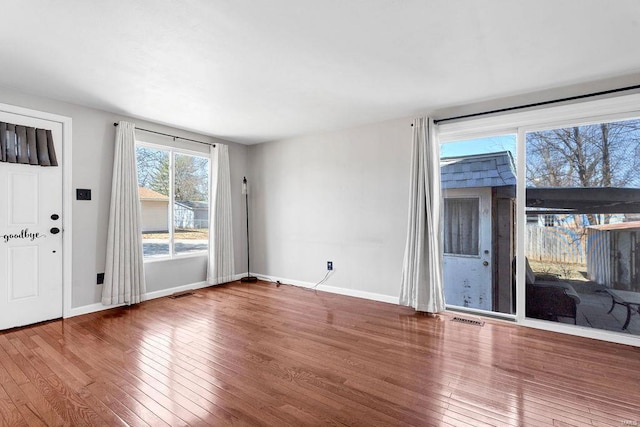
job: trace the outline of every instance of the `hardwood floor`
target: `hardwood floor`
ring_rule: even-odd
[[[453,322],[449,313],[436,318],[416,314],[408,308],[293,287],[235,282],[227,285],[197,290],[194,295],[175,299],[161,298],[130,308],[120,308],[0,333],[0,424],[5,425],[110,425],[326,425],[585,426],[640,425],[640,348],[613,344],[530,329],[488,319],[483,327]]]

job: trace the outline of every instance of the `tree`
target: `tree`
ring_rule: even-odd
[[[161,158],[159,163],[155,166],[152,172],[151,182],[150,182],[148,187],[159,193],[164,195],[169,196],[170,192],[170,171],[169,156],[167,155]]]
[[[206,202],[208,198],[208,159],[204,157],[194,156],[176,153],[174,157],[173,175],[174,185],[174,200],[179,201],[197,201]],[[137,147],[137,165],[138,181],[140,186],[149,188],[161,194],[170,196],[170,178],[171,174],[170,161],[170,153],[167,151],[144,147]]]
[[[179,154],[175,154],[174,179],[175,185],[174,189],[176,201],[208,201],[208,160],[205,158]]]
[[[640,183],[640,176],[637,172],[640,161],[640,120],[622,121],[556,129],[528,133],[526,142],[527,152],[527,187],[638,187]],[[599,223],[598,216],[588,214],[590,223]],[[608,222],[610,216],[606,215],[603,221]]]
[[[137,174],[138,176],[138,182],[141,187],[152,188],[152,184],[155,180],[156,186],[161,180],[159,175],[162,168],[166,165],[166,182],[168,182],[168,152],[151,148],[143,147],[136,147]],[[166,188],[166,192],[162,192],[162,194],[168,195],[168,185]]]
[[[640,120],[626,121],[557,129],[527,133],[527,185],[535,187],[637,187],[640,183],[640,175],[635,172],[640,164],[638,156],[640,152]]]

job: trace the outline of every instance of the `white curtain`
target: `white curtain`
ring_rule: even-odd
[[[445,306],[442,273],[443,251],[441,233],[441,199],[439,153],[439,146],[433,134],[434,128],[433,121],[425,117],[413,121],[413,142],[410,185],[409,213],[407,237],[403,265],[403,272],[400,296],[400,304],[410,306],[419,311],[434,313],[445,311]]]
[[[210,192],[209,237],[209,256],[207,280],[209,284],[213,285],[233,281],[235,273],[232,225],[231,187],[228,146],[220,144],[210,147]]]
[[[136,163],[135,130],[135,125],[131,123],[120,121],[116,133],[109,222],[105,274],[102,297],[102,303],[106,305],[117,304],[134,304],[140,302],[146,291],[144,271],[141,230],[141,211],[139,199]]]
[[[449,198],[444,201],[443,229],[444,233],[443,240],[444,252],[449,254],[470,255],[477,256],[479,247],[479,198]]]

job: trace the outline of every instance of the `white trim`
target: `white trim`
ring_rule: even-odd
[[[73,237],[72,230],[73,218],[72,218],[74,194],[72,182],[72,118],[64,118],[62,123],[63,129],[63,219],[63,303],[63,319],[72,310],[72,283],[73,260],[72,245]]]
[[[167,261],[185,259],[203,257],[208,257],[208,250],[202,252],[192,253],[180,254],[176,255],[172,258],[171,256],[153,256],[145,258],[143,261],[145,264],[150,263],[162,262]]]
[[[316,290],[377,301],[399,305],[399,297],[394,297],[386,295],[331,286],[321,285],[316,288]],[[146,293],[143,297],[143,301],[145,301],[168,296],[174,293],[203,288],[217,285],[208,284],[206,281],[199,282]],[[124,306],[127,304],[110,305],[108,306],[101,303],[95,303],[79,307],[72,308],[65,318],[78,316]],[[261,280],[275,282],[279,280],[282,284],[292,285],[307,288],[313,288],[315,283],[292,280],[282,278],[272,277],[264,275],[253,274]],[[233,281],[240,280],[249,273],[244,272],[233,276]]]
[[[203,157],[210,158],[209,152],[199,151],[188,149],[174,145],[169,144],[165,145],[157,143],[148,142],[143,139],[136,138],[136,146],[141,146],[147,148],[152,148],[157,150],[166,151],[175,151],[181,154],[187,155],[195,157]]]
[[[469,307],[459,306],[448,304],[446,304],[446,312],[465,313],[486,317],[488,318],[504,320],[509,321],[516,321],[516,314],[511,314],[491,311],[487,310],[477,309]]]
[[[62,270],[63,288],[62,314],[66,318],[72,310],[72,274],[73,270],[72,257],[72,243],[73,239],[72,232],[73,193],[72,180],[72,118],[65,116],[50,113],[7,104],[0,103],[0,110],[8,113],[60,123],[62,127],[62,154],[61,158],[62,170],[62,192],[63,204],[61,216],[62,220],[63,240],[62,238],[63,252]]]
[[[478,138],[500,134],[515,134],[518,127],[533,127],[561,125],[578,120],[586,119],[590,120],[622,115],[629,116],[640,115],[640,93],[592,101],[586,101],[534,110],[517,112],[445,123],[437,125],[437,131],[438,139],[441,143],[459,140]]]
[[[387,295],[363,291],[325,285],[320,285],[315,289],[322,291],[348,296],[388,303],[398,305],[399,303],[399,297],[395,297]]]
[[[156,291],[148,292],[144,295],[144,300],[150,300],[163,297],[168,296],[174,293],[203,288],[210,286],[206,281],[202,281],[196,283],[183,285],[171,288]]]
[[[525,303],[525,279],[526,265],[525,261],[526,253],[525,246],[526,234],[526,202],[520,203],[518,201],[526,201],[526,173],[519,174],[516,172],[516,264],[516,320],[520,325],[524,321],[526,308]],[[519,129],[517,134],[516,147],[517,158],[516,161],[516,171],[526,171],[526,164],[525,133],[523,129]]]
[[[319,285],[314,289],[317,290],[342,295],[349,296],[399,305],[399,297],[369,292],[340,287],[325,285]],[[316,283],[302,281],[263,275],[254,273],[254,276],[261,280],[273,282],[279,281],[283,284],[292,285],[310,289],[315,287]]]
[[[126,304],[120,304],[108,306],[104,305],[101,303],[96,303],[78,307],[72,308],[70,312],[63,317],[68,318],[91,313],[97,312],[114,308],[123,306]]]
[[[168,296],[174,293],[203,288],[213,286],[204,281],[194,283],[161,290],[148,292],[142,296],[142,301],[145,301]],[[104,305],[101,303],[95,303],[79,307],[73,308],[67,317],[72,317],[80,315],[92,313],[119,307],[127,305],[126,304]]]
[[[583,326],[579,326],[571,324],[526,318],[517,324],[527,327],[583,337],[633,346],[640,347],[640,337],[629,333],[611,331]]]

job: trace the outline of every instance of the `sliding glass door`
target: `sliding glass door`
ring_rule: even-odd
[[[640,93],[604,99],[441,122],[437,126],[440,155],[443,204],[441,229],[445,250],[443,264],[445,299],[448,307],[472,312],[497,314],[529,326],[640,346],[640,191]]]
[[[526,160],[526,317],[553,322],[569,323],[591,328],[640,335],[640,120],[603,121],[587,124],[559,126],[525,133]]]

